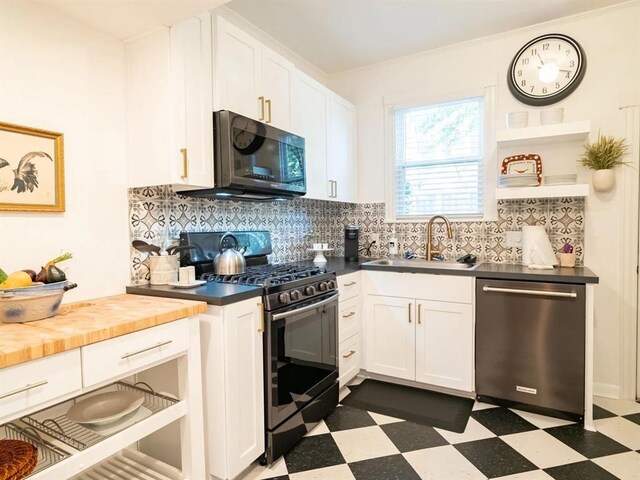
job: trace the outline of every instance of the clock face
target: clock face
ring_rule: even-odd
[[[511,62],[508,75],[508,83],[511,93],[520,101],[528,105],[543,106],[555,103],[565,98],[577,88],[584,76],[586,68],[586,57],[580,45],[570,37],[560,34],[549,34],[535,38],[522,47]]]
[[[259,123],[244,117],[236,116],[232,123],[232,139],[234,148],[243,155],[249,155],[255,153],[263,144],[265,140],[264,133],[264,127]]]

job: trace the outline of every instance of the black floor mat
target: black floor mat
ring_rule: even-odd
[[[458,433],[464,432],[474,403],[472,399],[459,397],[442,393],[429,391],[417,388],[367,379],[358,385],[350,386],[351,393],[340,402],[348,406],[406,420],[425,425],[439,428]]]

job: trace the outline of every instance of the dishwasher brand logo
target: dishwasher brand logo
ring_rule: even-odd
[[[537,395],[537,389],[526,387],[520,386],[516,386],[516,390],[519,392],[520,392]]]

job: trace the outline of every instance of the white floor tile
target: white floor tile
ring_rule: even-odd
[[[621,479],[628,480],[640,480],[640,453],[634,452],[628,452],[619,454],[592,459],[594,462],[614,475]]]
[[[473,404],[472,411],[474,411],[483,410],[491,408],[497,408],[498,406],[496,405],[475,401],[474,406]]]
[[[332,435],[346,461],[350,463],[358,461],[400,453],[395,446],[382,430],[380,427],[376,426],[333,432]]]
[[[486,478],[482,473],[451,445],[432,448],[402,454],[423,480],[442,480],[446,479],[457,480],[485,480]]]
[[[609,437],[627,447],[633,450],[640,450],[640,425],[637,424],[621,417],[613,417],[594,421],[597,431]]]
[[[258,480],[269,479],[278,476],[284,476],[288,474],[287,469],[284,458],[280,458],[269,468],[262,466],[258,464],[243,477],[241,476],[242,480]]]
[[[343,387],[339,392],[339,402],[343,400],[344,398],[350,394],[350,391],[348,387]]]
[[[306,434],[306,436],[311,436],[329,433],[331,433],[323,419],[313,430]]]
[[[378,425],[383,425],[387,424],[401,422],[405,420],[401,419],[384,415],[372,412],[368,412],[369,414],[374,420]]]
[[[547,468],[586,460],[586,458],[562,442],[558,440],[543,430],[536,430],[526,432],[508,435],[500,437],[505,442],[533,463],[540,468]]]
[[[309,471],[290,474],[289,477],[292,480],[356,480],[348,465],[344,464]]]
[[[533,471],[525,472],[517,474],[495,478],[492,480],[552,480],[552,477],[543,471],[541,470],[535,470]]]
[[[603,408],[617,415],[626,415],[634,413],[640,413],[640,404],[632,400],[625,400],[613,399],[602,397],[597,397],[597,395],[594,399],[594,403]]]
[[[456,433],[438,428],[436,428],[437,432],[443,436],[449,443],[454,444],[470,441],[479,440],[497,436],[482,425],[473,418],[470,417],[465,430],[462,434]]]
[[[512,411],[531,423],[537,427],[541,429],[568,425],[577,422],[574,422],[553,417],[550,417],[529,412],[513,409],[511,409]]]
[[[362,376],[356,376],[349,382],[348,386],[357,385],[358,385],[363,382],[366,378]]]

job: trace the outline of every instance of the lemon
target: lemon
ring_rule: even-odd
[[[9,289],[27,287],[32,285],[32,281],[30,275],[25,272],[21,271],[11,273],[4,282],[0,284],[0,289]]]

